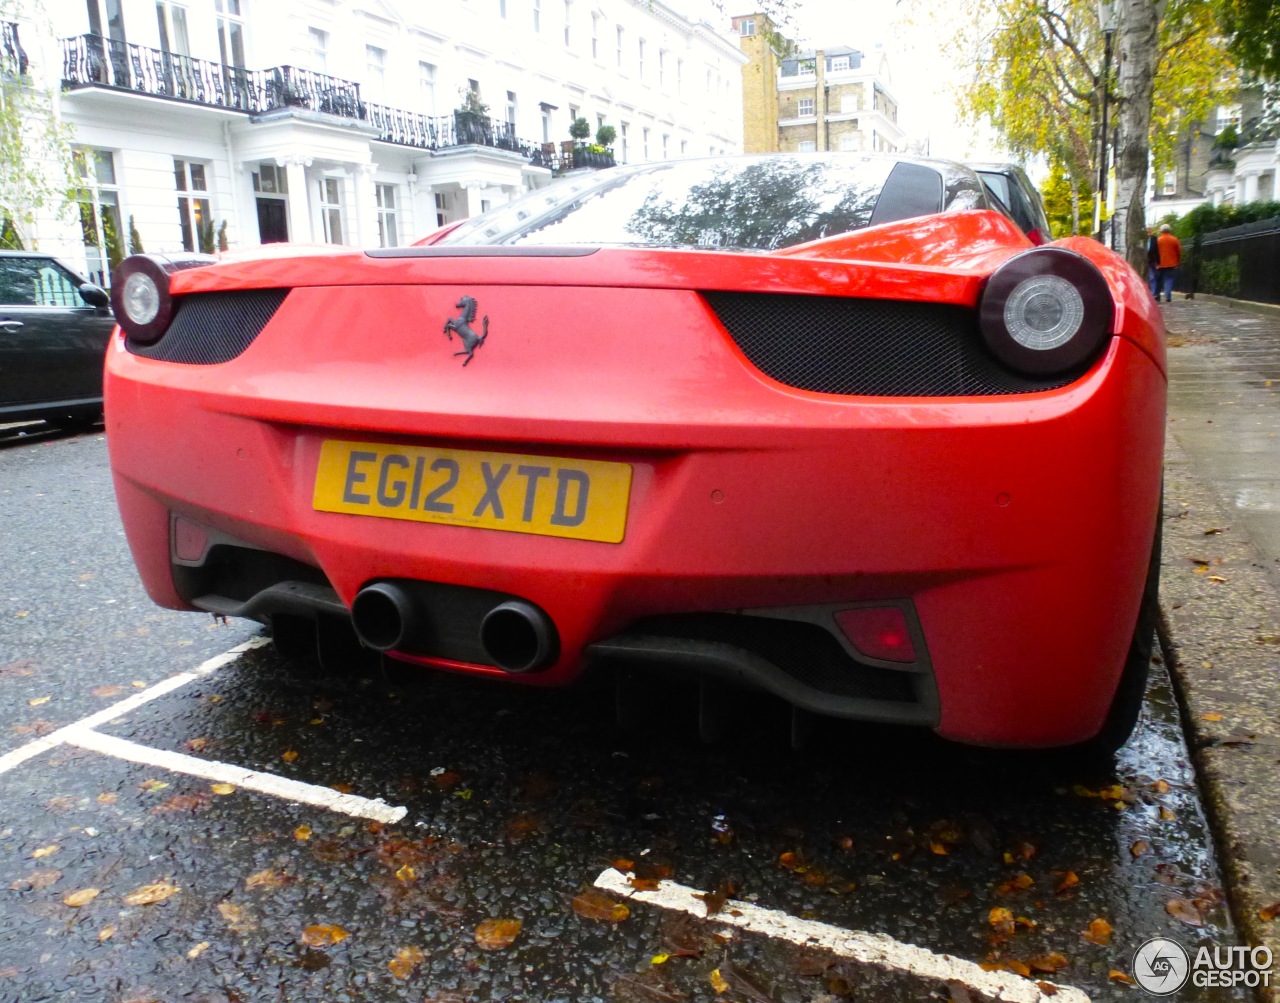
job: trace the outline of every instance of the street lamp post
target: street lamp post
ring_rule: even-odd
[[[1101,81],[1101,127],[1099,133],[1099,153],[1097,187],[1095,203],[1096,207],[1095,230],[1100,240],[1102,235],[1104,200],[1107,179],[1109,79],[1113,36],[1117,27],[1117,14],[1115,0],[1097,0],[1099,24],[1104,36],[1104,60]],[[1114,228],[1112,228],[1112,239],[1109,243],[1114,244]]]

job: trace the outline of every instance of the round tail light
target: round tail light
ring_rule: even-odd
[[[182,254],[171,257],[147,254],[135,254],[125,259],[114,273],[111,292],[111,307],[118,323],[131,340],[143,345],[152,345],[161,338],[171,322],[175,304],[169,290],[169,277],[173,272],[216,263],[216,257],[200,254]]]
[[[1042,247],[1019,254],[1002,265],[989,279],[980,303],[980,326],[986,346],[1007,366],[1029,376],[1051,376],[1077,369],[1095,356],[1109,337],[1115,307],[1109,287],[1100,271],[1085,257],[1062,248]]]

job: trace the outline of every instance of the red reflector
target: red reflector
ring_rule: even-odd
[[[901,609],[894,607],[864,607],[844,610],[835,613],[835,619],[840,629],[853,646],[864,655],[880,660],[909,663],[917,660],[905,617]]]
[[[208,543],[208,536],[205,528],[180,517],[175,517],[173,523],[173,545],[175,557],[180,560],[197,561],[204,556]]]

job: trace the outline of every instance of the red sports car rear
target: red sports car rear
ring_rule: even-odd
[[[117,330],[106,360],[108,436],[120,507],[143,581],[158,604],[259,618],[283,636],[314,624],[328,636],[351,620],[362,644],[408,662],[547,685],[566,684],[597,662],[723,678],[777,694],[804,712],[923,725],[959,741],[1023,747],[1123,741],[1136,716],[1150,643],[1165,401],[1162,325],[1138,277],[1115,255],[1085,238],[1034,249],[961,168],[873,162],[872,178],[852,200],[845,177],[825,202],[811,172],[786,191],[810,194],[817,208],[786,206],[772,232],[741,205],[743,174],[724,179],[720,161],[679,190],[630,191],[644,170],[582,184],[558,200],[538,193],[420,247],[294,254],[183,269],[154,256],[129,258],[116,281]],[[624,214],[629,233],[641,240],[609,239]]]

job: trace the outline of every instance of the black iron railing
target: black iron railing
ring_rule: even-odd
[[[555,170],[614,166],[612,153],[594,153],[584,148],[557,151],[548,144],[539,147],[518,138],[513,123],[461,110],[437,117],[361,100],[359,83],[288,65],[251,71],[94,35],[63,38],[63,82],[67,88],[107,87],[254,114],[301,108],[366,122],[375,128],[381,141],[431,150],[472,144],[517,153],[536,165]]]
[[[25,75],[28,67],[28,58],[20,43],[17,24],[9,21],[0,21],[0,69],[10,72],[16,72],[21,75]]]

